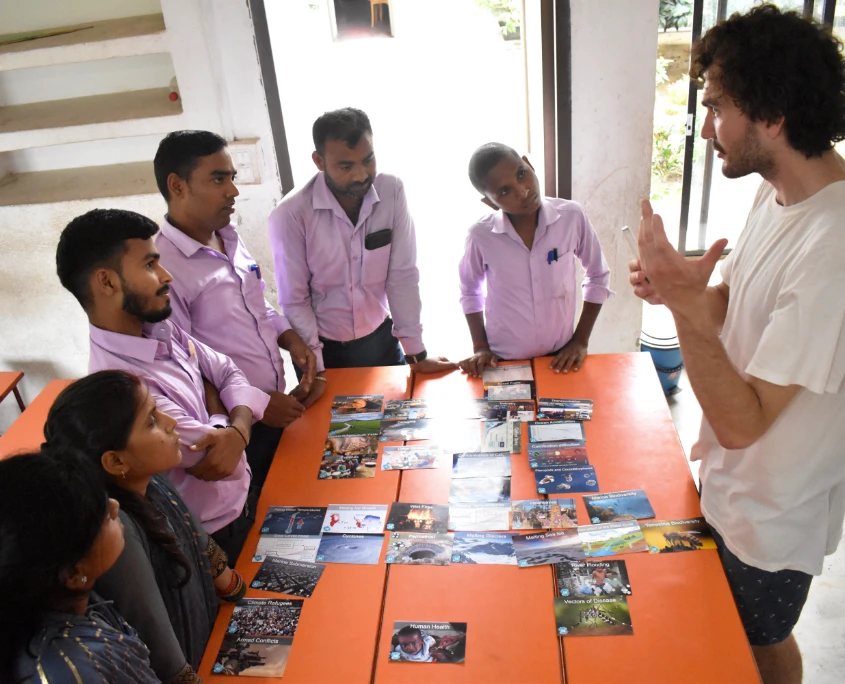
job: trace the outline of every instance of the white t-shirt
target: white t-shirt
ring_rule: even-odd
[[[845,180],[830,185],[805,201],[786,208],[777,204],[773,186],[763,182],[736,247],[722,265],[722,278],[731,290],[722,339],[730,361],[745,378],[752,376],[777,385],[799,385],[803,388],[762,437],[747,449],[727,450],[720,446],[706,418],[702,419],[699,440],[693,448],[691,460],[701,460],[702,510],[709,523],[722,535],[728,547],[742,562],[767,571],[790,569],[821,575],[824,555],[833,553],[842,537],[845,508],[845,273]]]

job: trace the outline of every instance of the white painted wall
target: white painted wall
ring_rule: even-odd
[[[593,353],[635,351],[641,324],[642,304],[631,292],[627,279],[629,255],[619,230],[623,225],[638,226],[639,200],[649,195],[658,17],[658,0],[572,0],[573,158],[573,198],[584,206],[597,232],[612,273],[611,287],[617,293],[604,307],[591,340]]]
[[[0,4],[0,34],[9,34],[47,28],[78,24],[82,22],[112,19],[158,13],[161,11],[159,0],[3,0]]]
[[[281,196],[272,137],[247,2],[230,0],[164,0],[162,4],[171,52],[185,106],[185,127],[211,129],[230,139],[258,138],[261,184],[241,186],[235,219],[251,252],[262,265],[272,264],[266,233],[266,219]],[[22,369],[26,374],[21,386],[25,401],[30,402],[50,379],[85,375],[88,358],[87,320],[74,298],[62,288],[55,274],[55,249],[61,229],[74,217],[98,206],[133,210],[160,221],[166,207],[158,194],[110,199],[0,208],[0,370]],[[36,169],[95,165],[152,158],[160,136],[141,136],[44,148],[47,155],[34,159],[19,151],[0,155],[0,175],[11,159]],[[13,400],[0,403],[0,432],[19,415]],[[52,23],[53,2],[43,3],[42,14]],[[52,25],[71,23],[78,20],[63,18]]]

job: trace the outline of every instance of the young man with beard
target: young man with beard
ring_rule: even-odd
[[[713,528],[725,571],[765,684],[796,683],[802,680],[802,660],[792,630],[801,613],[813,576],[821,574],[825,555],[833,553],[842,538],[845,491],[842,446],[845,440],[845,171],[831,144],[845,139],[845,63],[840,42],[815,23],[767,5],[717,24],[693,47],[692,76],[705,78],[702,104],[708,109],[701,134],[714,142],[725,177],[735,178],[758,172],[764,179],[737,245],[721,266],[722,282],[710,288],[707,282],[728,241],[719,239],[700,260],[686,260],[668,243],[661,219],[644,200],[639,239],[639,260],[632,261],[630,280],[636,294],[651,303],[664,303],[673,314],[689,379],[703,410],[701,432],[690,458],[701,461],[702,511]]]
[[[324,377],[325,368],[399,365],[410,362],[414,371],[435,372],[456,368],[445,359],[428,357],[422,341],[421,310],[414,227],[407,206],[403,185],[395,176],[377,173],[371,125],[364,111],[348,108],[326,113],[315,122],[312,130],[315,148],[312,158],[319,171],[305,186],[282,201],[269,218],[270,241],[274,257],[279,302],[293,328],[317,356],[318,377]]]
[[[73,219],[62,232],[56,254],[58,276],[64,287],[76,297],[88,316],[90,335],[89,372],[112,369],[129,371],[144,380],[159,410],[175,419],[182,444],[182,463],[168,474],[189,507],[233,561],[237,558],[256,513],[247,505],[251,476],[244,451],[250,439],[253,421],[260,420],[270,399],[266,393],[251,386],[232,360],[206,346],[167,320],[171,313],[169,286],[172,276],[162,267],[152,237],[159,231],[154,221],[130,211],[97,209]],[[206,403],[204,379],[214,385],[225,413],[212,414]]]

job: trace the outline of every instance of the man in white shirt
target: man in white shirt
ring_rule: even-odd
[[[764,179],[737,245],[721,266],[722,283],[708,288],[709,277],[728,241],[719,239],[700,260],[685,260],[668,242],[660,219],[645,200],[639,236],[639,259],[630,263],[633,292],[651,303],[664,303],[673,314],[688,375],[705,417],[691,458],[701,461],[702,511],[713,528],[726,573],[765,684],[801,682],[803,661],[792,633],[806,599],[812,576],[821,574],[824,556],[834,552],[841,538],[845,508],[845,230],[845,171],[831,144],[845,138],[845,65],[838,41],[812,22],[765,5],[723,22],[709,31],[694,48],[691,73],[705,78],[702,104],[708,109],[701,135],[713,141],[726,177],[735,178],[758,172]]]

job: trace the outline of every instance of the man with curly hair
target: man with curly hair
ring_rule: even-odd
[[[825,555],[834,552],[842,536],[845,507],[845,270],[845,165],[832,146],[845,138],[845,63],[840,42],[825,29],[795,13],[764,5],[715,25],[693,48],[691,75],[704,81],[702,104],[708,109],[701,133],[719,154],[723,174],[731,179],[758,172],[764,179],[737,245],[721,266],[722,283],[707,286],[727,241],[718,239],[700,260],[686,260],[668,243],[661,220],[644,200],[639,239],[639,259],[630,263],[633,291],[648,302],[665,304],[673,314],[690,382],[705,414],[691,459],[701,461],[702,511],[713,529],[727,577],[765,684],[801,682],[802,659],[792,631],[807,597],[812,576],[821,574]]]

